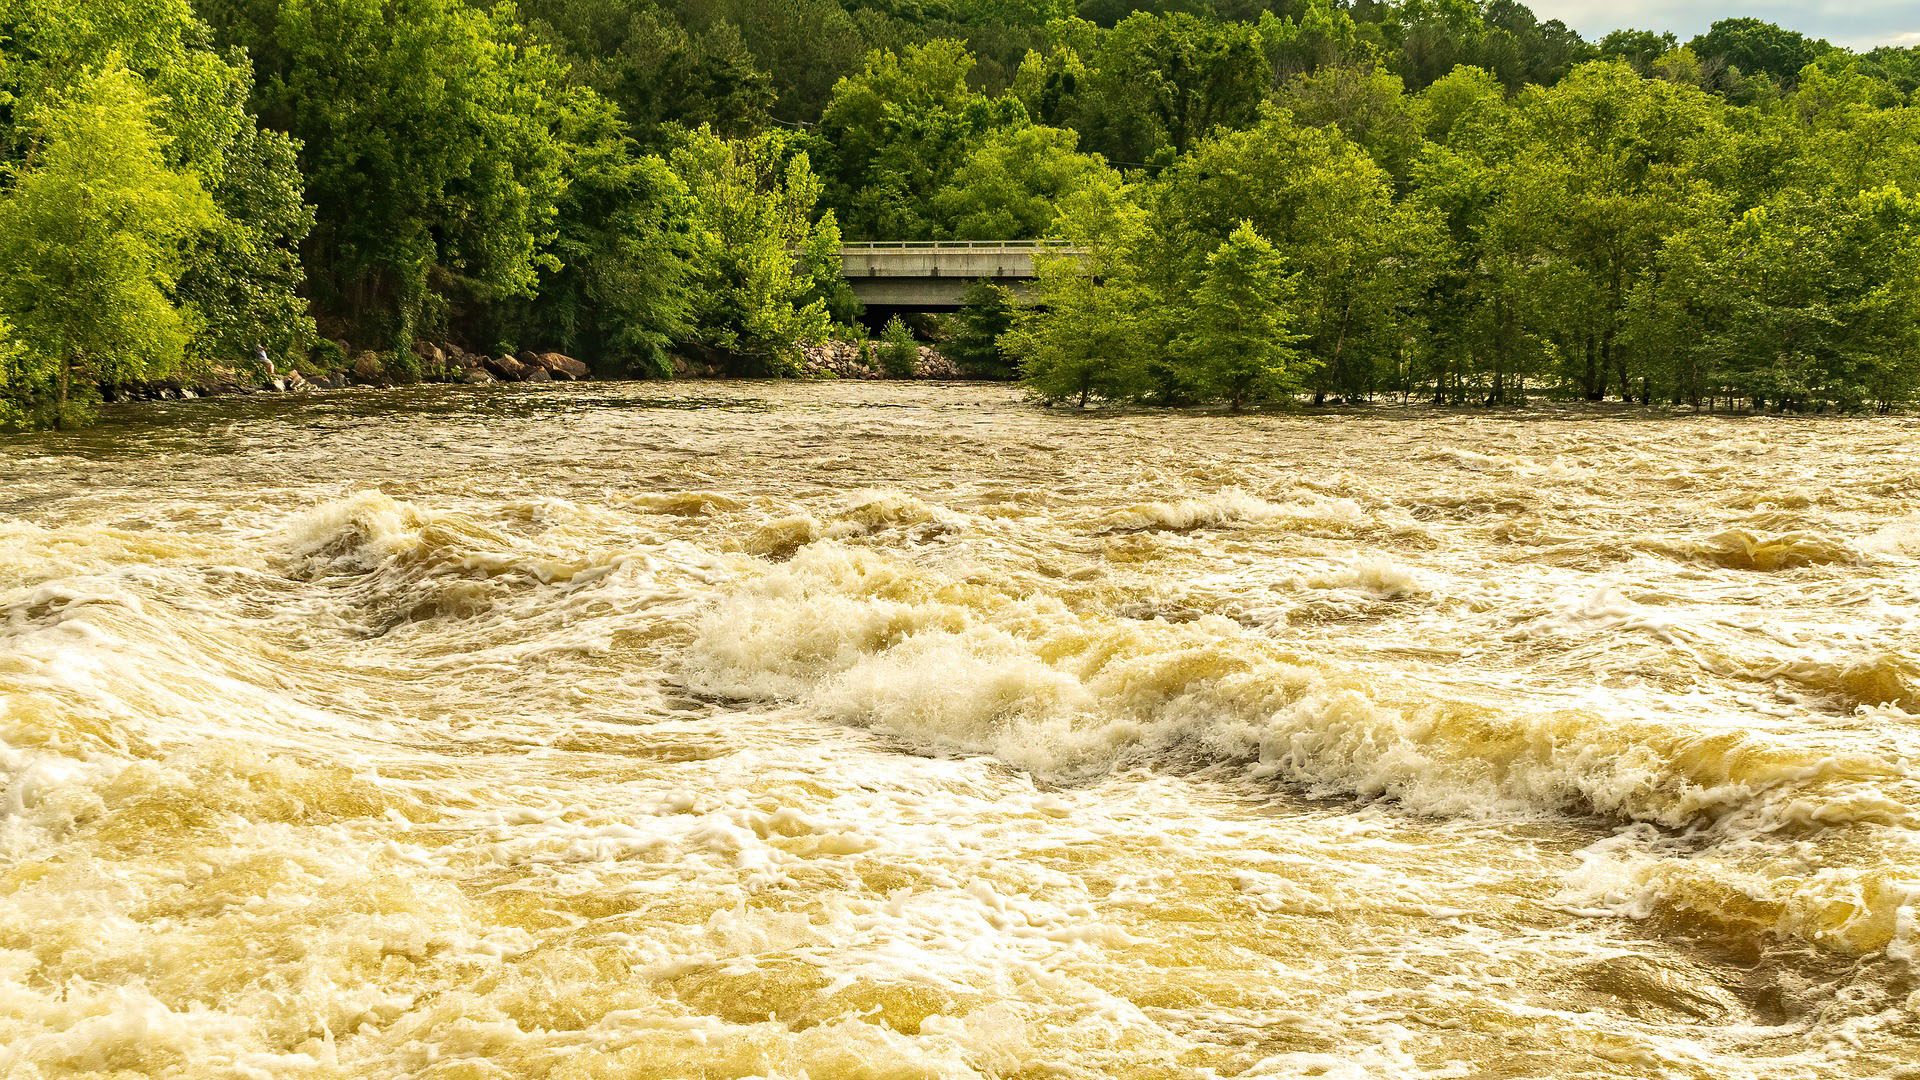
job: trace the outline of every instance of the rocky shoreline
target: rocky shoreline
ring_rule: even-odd
[[[899,378],[878,368],[873,343],[830,341],[821,345],[804,347],[803,363],[806,376],[864,379]],[[972,378],[932,346],[919,345],[913,378],[933,380],[956,380]]]
[[[559,352],[525,350],[513,355],[474,354],[456,345],[421,342],[412,347],[413,371],[396,372],[378,352],[359,351],[342,371],[310,376],[294,368],[268,380],[233,367],[216,366],[196,376],[101,387],[102,398],[110,402],[187,399],[268,392],[292,393],[359,386],[388,387],[413,382],[469,384],[591,381],[594,377],[588,364]],[[873,380],[907,378],[880,369],[874,342],[831,341],[802,348],[802,377]],[[957,380],[972,378],[933,346],[920,345],[912,379]],[[720,367],[677,356],[673,375],[674,379],[715,379],[729,377]]]

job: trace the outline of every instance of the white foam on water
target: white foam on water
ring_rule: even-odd
[[[225,430],[223,456],[122,450],[115,482],[58,453],[7,460],[56,500],[0,527],[0,1069],[13,1075],[556,1077],[1247,1076],[1882,1077],[1912,1064],[1919,860],[1911,634],[1920,585],[1889,479],[1912,471],[1867,424],[1809,421],[1820,451],[1790,455],[1735,420],[1617,428],[1556,419],[1066,418],[950,388],[763,387],[775,408],[720,395],[715,409],[582,408],[566,421],[472,413],[315,414],[312,439],[252,420]]]

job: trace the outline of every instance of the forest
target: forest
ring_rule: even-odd
[[[1513,404],[1538,396],[1718,409],[1867,411],[1904,406],[1920,385],[1920,49],[1847,50],[1756,19],[1725,19],[1692,40],[1626,28],[1591,41],[1511,0],[521,0],[0,0],[0,427],[81,421],[102,388],[215,367],[259,377],[257,351],[320,376],[371,350],[394,382],[434,378],[413,343],[561,350],[614,377],[666,377],[684,355],[739,376],[797,375],[802,344],[867,334],[834,255],[842,240],[1058,238],[1030,297],[978,284],[959,313],[919,327],[979,377],[1019,377],[1046,401]]]

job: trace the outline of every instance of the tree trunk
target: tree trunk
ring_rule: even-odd
[[[1341,319],[1335,341],[1330,369],[1337,383],[1341,384],[1343,395],[1346,381],[1344,377],[1344,344],[1351,321],[1353,301],[1350,297],[1348,301],[1343,307]]]
[[[57,381],[56,408],[53,425],[56,430],[64,430],[68,403],[72,364],[71,355],[62,359],[58,370]]]
[[[1616,329],[1610,325],[1604,332],[1602,338],[1602,371],[1611,370],[1617,378],[1622,401],[1631,403],[1633,396],[1624,357],[1620,356],[1616,346]]]

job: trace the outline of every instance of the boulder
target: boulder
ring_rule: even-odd
[[[430,342],[417,341],[411,346],[411,350],[417,361],[417,367],[421,377],[429,381],[445,381],[449,375],[448,357],[442,348]]]
[[[253,388],[250,378],[243,378],[232,366],[214,365],[201,372],[191,385],[192,389],[203,395],[225,394],[250,392]]]
[[[481,368],[476,367],[466,371],[462,378],[465,383],[477,385],[494,383],[496,380],[492,374]]]
[[[531,382],[543,382],[552,381],[553,377],[545,368],[536,366],[528,368],[524,381]]]
[[[483,367],[498,379],[505,381],[521,381],[527,377],[529,370],[528,366],[509,356],[481,358]]]
[[[522,362],[545,370],[554,379],[566,381],[577,381],[589,379],[590,370],[583,362],[556,352],[522,352],[519,357]]]
[[[377,353],[370,351],[363,351],[355,357],[350,369],[350,374],[353,381],[364,385],[379,386],[391,385],[391,381],[387,375],[383,362]]]
[[[315,386],[299,371],[295,369],[289,371],[284,378],[285,388],[291,391],[303,391],[312,390]]]

